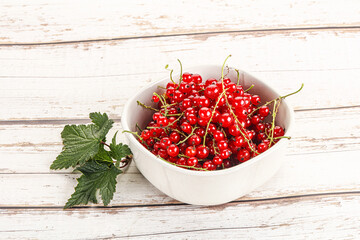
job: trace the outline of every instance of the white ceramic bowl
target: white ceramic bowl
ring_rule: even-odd
[[[288,139],[282,139],[267,151],[248,161],[228,169],[213,171],[194,171],[181,168],[170,164],[158,158],[141,145],[135,137],[131,134],[126,133],[130,147],[134,155],[134,159],[137,167],[147,180],[162,192],[179,201],[186,203],[198,205],[213,205],[222,204],[236,199],[248,193],[263,184],[273,176],[276,171],[280,168],[286,149]],[[144,128],[150,120],[153,112],[143,108],[137,104],[137,100],[148,105],[152,105],[151,98],[154,92],[161,92],[156,86],[164,86],[170,81],[169,77],[151,84],[134,95],[126,104],[122,116],[122,125],[124,130],[135,131],[135,124],[138,123],[141,128]],[[241,71],[244,78],[239,82],[245,89],[254,84],[253,88],[250,92],[255,92],[261,96],[262,102],[274,99],[279,96],[274,90],[258,79],[246,73]],[[289,136],[293,120],[293,110],[287,105],[286,101],[282,101],[277,116],[277,124],[285,128],[285,135]],[[196,73],[200,74],[204,81],[208,78],[212,77],[220,79],[221,75],[221,66],[207,65],[186,69],[187,72]],[[233,81],[237,80],[236,72],[231,67],[228,76]],[[174,78],[179,75],[173,74]]]

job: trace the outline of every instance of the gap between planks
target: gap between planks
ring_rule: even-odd
[[[330,26],[328,27],[309,27],[287,28],[272,28],[266,29],[244,30],[217,31],[200,32],[173,34],[151,35],[141,36],[119,37],[109,38],[93,39],[89,39],[66,41],[43,42],[25,43],[1,43],[0,47],[28,46],[56,45],[76,44],[83,43],[89,43],[104,42],[115,41],[132,40],[141,39],[158,38],[175,37],[190,36],[209,35],[234,34],[241,34],[264,33],[269,33],[290,32],[313,31],[318,31],[341,30],[360,30],[360,26]]]
[[[213,210],[220,209],[227,206],[248,203],[248,204],[255,203],[257,204],[265,202],[273,202],[271,203],[280,202],[299,202],[303,200],[314,199],[318,199],[337,196],[360,196],[360,191],[343,191],[339,192],[326,192],[320,193],[302,194],[285,196],[265,198],[251,199],[241,200],[241,198],[224,204],[211,206],[198,206],[202,208],[215,209]],[[158,207],[177,206],[195,206],[174,200],[174,202],[161,203],[157,204],[134,204],[112,205],[107,207],[98,205],[76,206],[65,211],[87,209],[115,209],[138,208],[146,208],[150,207],[154,208]],[[18,210],[27,209],[43,209],[49,210],[53,209],[55,210],[59,209],[63,209],[63,206],[7,206],[1,205],[0,209],[20,209]]]
[[[77,119],[69,119],[63,118],[65,119],[48,119],[26,120],[0,120],[0,125],[55,125],[74,124],[86,124],[92,122],[88,119],[81,119],[83,118]],[[354,105],[352,106],[328,107],[309,109],[299,109],[293,111],[295,112],[318,111],[327,110],[351,109],[352,108],[360,108],[360,105]],[[121,118],[111,118],[115,123],[120,122],[121,122]]]

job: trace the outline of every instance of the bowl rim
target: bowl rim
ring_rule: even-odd
[[[148,150],[137,140],[133,134],[125,132],[125,135],[129,141],[130,141],[141,151],[158,163],[165,167],[175,171],[186,175],[199,176],[211,176],[224,175],[239,171],[243,168],[246,168],[258,162],[287,143],[288,139],[282,138],[272,147],[255,157],[247,161],[232,167],[225,169],[218,170],[214,171],[199,171],[182,168],[174,165],[166,161],[159,158],[154,155]],[[126,120],[128,113],[130,109],[130,104],[138,99],[139,96],[147,89],[153,87],[166,80],[170,81],[170,77],[167,77],[148,84],[144,87],[143,87],[138,91],[130,98],[127,101],[122,112],[121,119],[121,123],[123,130],[131,131],[128,125]],[[294,111],[291,105],[283,98],[282,103],[288,108],[290,117],[289,121],[289,125],[286,130],[287,135],[292,132],[294,121]],[[238,69],[239,71],[248,75],[262,82],[263,85],[273,91],[276,95],[280,96],[276,90],[268,85],[267,83],[249,73],[242,70]],[[222,65],[208,64],[206,65],[197,65],[186,68],[186,71],[190,71],[193,69],[214,67],[218,68]],[[172,74],[175,75],[180,73],[178,71]],[[236,69],[234,68],[229,66],[229,69]]]

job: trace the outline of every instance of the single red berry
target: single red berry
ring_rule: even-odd
[[[228,149],[224,149],[226,150],[221,150],[219,156],[221,159],[226,159],[230,157],[231,155],[231,151]]]
[[[146,140],[150,138],[151,136],[151,134],[149,130],[143,130],[140,136],[143,140]]]
[[[165,117],[164,116],[160,116],[157,120],[157,124],[161,127],[165,127],[169,124],[169,120]]]
[[[197,128],[195,131],[195,135],[196,133],[199,137],[203,137],[205,134],[205,129],[203,128]]]
[[[211,117],[212,113],[210,109],[206,107],[203,107],[199,109],[198,114],[200,119],[209,120]]]
[[[210,78],[205,81],[205,85],[206,87],[210,85],[216,84],[217,82],[218,81],[214,78]]]
[[[265,152],[268,148],[268,144],[267,144],[263,142],[259,144],[258,143],[257,150],[259,153]]]
[[[266,106],[261,106],[259,109],[259,114],[263,117],[265,117],[269,115],[269,108]]]
[[[153,95],[152,98],[153,102],[158,103],[159,101],[159,97],[155,95]]]
[[[167,147],[171,145],[171,141],[170,138],[166,137],[164,137],[160,139],[160,145],[162,149],[166,149]]]
[[[198,163],[198,159],[195,157],[190,157],[189,159],[188,157],[187,164],[189,166],[194,166]]]
[[[257,105],[261,102],[261,98],[257,95],[253,95],[251,99],[251,103],[256,106]]]
[[[231,116],[232,115],[228,113],[224,113],[220,116],[219,121],[219,122],[221,126],[226,128],[227,127],[228,127],[233,124],[234,120],[235,119]]]
[[[168,157],[167,150],[165,149],[159,149],[158,152],[158,154],[161,158],[166,159]]]
[[[192,81],[192,74],[187,72],[184,72],[182,76],[182,80],[183,82],[188,83]]]
[[[175,132],[172,132],[169,136],[170,139],[172,143],[176,143],[175,144],[179,142],[180,140],[180,135],[179,133],[174,131]]]
[[[209,153],[209,148],[205,146],[201,145],[199,145],[198,147],[197,145],[197,149],[196,147],[197,152],[196,156],[200,159],[206,159],[204,158],[208,157]]]
[[[223,161],[224,165],[224,168],[228,168],[232,167],[232,164],[230,160],[225,160]]]
[[[179,153],[179,147],[174,144],[172,144],[168,146],[167,150],[167,154],[172,157],[176,157]]]
[[[224,139],[225,137],[223,133],[219,130],[215,130],[213,133],[213,136],[216,141],[219,141]]]
[[[244,162],[250,159],[250,152],[248,150],[244,149],[243,149],[239,151],[237,155],[237,159],[241,162]]]
[[[202,77],[198,74],[193,74],[192,76],[192,80],[195,84],[199,84],[202,83]]]
[[[221,140],[217,142],[217,147],[218,145],[219,150],[224,150],[228,148],[228,144],[227,141],[223,140]]]
[[[182,131],[188,134],[190,134],[192,130],[192,129],[191,125],[187,122],[183,122],[180,127]]]
[[[284,130],[283,128],[279,126],[275,126],[274,129],[274,137],[280,137],[284,136],[285,132],[284,134]]]
[[[212,161],[214,161],[212,162],[216,165],[221,165],[223,162],[223,158],[222,160],[219,156],[215,156]]]
[[[201,143],[201,139],[198,135],[194,134],[195,135],[190,136],[188,140],[187,141],[188,145],[196,146],[200,144]]]
[[[194,146],[190,146],[186,148],[185,155],[191,157],[195,157],[197,152],[196,147]]]
[[[205,88],[204,93],[204,95],[208,98],[213,100],[217,98],[220,94],[220,91],[217,86],[212,84],[213,85],[209,85]]]

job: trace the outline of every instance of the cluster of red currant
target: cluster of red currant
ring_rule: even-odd
[[[265,118],[270,114],[269,103],[261,104],[261,96],[249,94],[240,84],[233,83],[228,77],[223,77],[219,80],[212,78],[208,79],[203,83],[202,77],[198,74],[182,73],[179,83],[169,82],[166,87],[166,91],[162,94],[153,93],[152,101],[158,104],[157,109],[141,105],[154,111],[151,120],[139,136],[139,141],[150,151],[155,155],[179,167],[196,170],[217,170],[231,167],[240,164],[265,151],[284,136],[284,128],[275,125],[275,118],[266,122]]]

